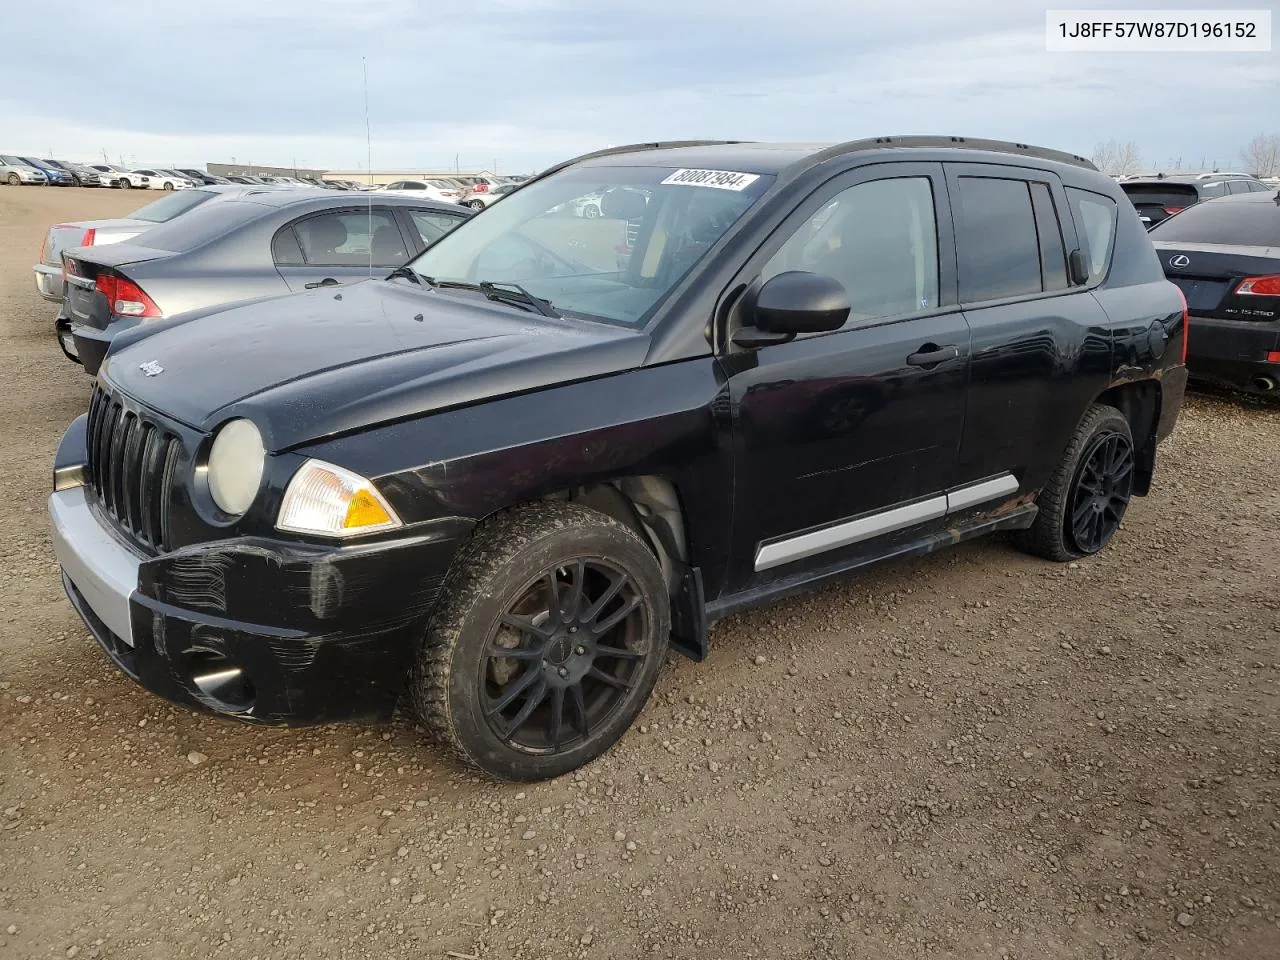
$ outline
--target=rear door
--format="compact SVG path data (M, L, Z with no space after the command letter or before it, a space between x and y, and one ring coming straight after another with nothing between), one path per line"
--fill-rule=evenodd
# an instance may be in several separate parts
M353 207L313 214L294 220L277 231L272 242L272 253L277 270L292 292L324 286L334 286L385 274L406 262L416 247L405 234L393 208L376 205Z
M1097 283L1105 276L1110 247L1090 252L1078 238L1063 185L1055 174L1037 169L986 164L947 163L947 179L954 215L960 299L973 337L968 406L959 458L959 484L995 480L1016 491L1039 488L1064 449L1080 413L1107 384L1111 370L1111 343L1107 317L1086 285L1074 287L1068 282L1067 255L1078 247L1089 262L1097 261ZM1109 220L1113 236L1116 208L1111 198L1100 198L1110 204Z

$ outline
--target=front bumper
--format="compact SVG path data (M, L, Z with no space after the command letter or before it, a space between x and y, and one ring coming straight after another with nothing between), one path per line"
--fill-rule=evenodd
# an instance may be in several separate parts
M57 267L42 263L34 266L34 278L36 287L40 296L47 301L61 303L63 299L64 287L61 267Z
M1254 393L1269 393L1280 389L1280 364L1267 359L1280 350L1280 321L1242 321L1194 316L1190 317L1187 364L1192 378L1211 382Z
M174 702L256 722L302 724L362 717L386 718L393 711L444 574L458 546L456 530L450 537L422 535L355 546L325 546L241 536L155 556L146 556L120 538L98 508L73 452L84 447L85 417L69 428L55 466L55 490L49 500L54 546L69 599L103 649L126 674L151 691Z

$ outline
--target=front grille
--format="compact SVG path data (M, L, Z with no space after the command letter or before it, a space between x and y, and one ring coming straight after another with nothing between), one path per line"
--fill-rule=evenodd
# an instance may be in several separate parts
M91 401L88 420L88 469L89 481L101 507L123 531L144 546L160 552L170 545L168 523L169 503L173 472L181 449L181 442L178 437L126 408L96 386Z

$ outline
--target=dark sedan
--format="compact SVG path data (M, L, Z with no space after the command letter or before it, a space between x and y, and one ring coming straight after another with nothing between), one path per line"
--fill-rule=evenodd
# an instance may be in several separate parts
M67 356L95 375L112 339L127 330L179 314L243 300L263 298L384 275L415 257L471 213L457 205L380 195L375 203L320 189L263 187L234 199L195 208L183 216L149 230L138 242L69 249L63 255L67 281L62 309L55 324L59 342Z
M1203 174L1164 176L1126 179L1119 184L1138 212L1140 218L1149 228L1197 203L1224 197L1266 191L1268 186L1256 178L1245 174L1210 173Z
M1190 318L1188 369L1192 377L1255 393L1274 393L1280 383L1280 192L1273 188L1265 193L1252 192L1201 203L1153 227L1150 234L1167 277L1180 287L1187 301Z

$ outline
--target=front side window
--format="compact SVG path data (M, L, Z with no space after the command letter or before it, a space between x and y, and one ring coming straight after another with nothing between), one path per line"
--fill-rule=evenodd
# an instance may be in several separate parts
M1040 248L1029 183L1021 180L963 176L958 178L958 193L956 236L958 252L960 298L962 302L973 303L1037 293L1043 290L1040 257Z
M797 270L823 274L837 280L845 289L851 305L849 324L856 325L879 319L917 313L938 306L938 245L933 193L929 177L906 177L865 182L843 190L798 228L763 268L762 281L785 271Z
M521 189L479 216L468 220L430 248L411 264L416 272L436 280L467 284L485 282L517 284L562 315L635 326L643 324L668 294L773 182L774 176L746 172L601 165L572 167ZM448 286L439 288L442 295L456 292Z
M432 212L415 210L411 212L411 218L424 246L429 246L438 240L457 226L465 218Z
M1089 269L1089 282L1097 281L1106 273L1115 239L1117 207L1112 198L1068 186L1066 191L1077 225L1080 239Z
M402 265L408 258L400 231L392 215L386 210L332 212L308 218L294 224L292 229L305 264L313 266L361 266L368 265L392 267ZM284 244L276 248L293 250L290 245Z

